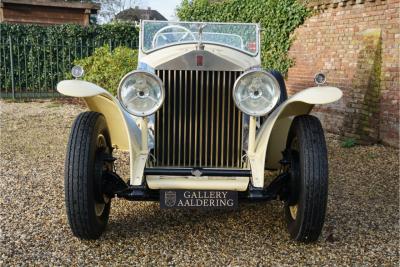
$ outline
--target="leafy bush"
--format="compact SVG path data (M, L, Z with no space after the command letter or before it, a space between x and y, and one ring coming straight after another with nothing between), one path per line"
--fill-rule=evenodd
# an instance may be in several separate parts
M345 148L349 148L354 147L357 143L355 139L353 138L348 138L342 141L344 142L341 143L341 147Z
M83 66L85 73L83 79L98 85L109 91L111 94L116 95L119 82L125 74L137 68L137 50L132 49L125 47L118 47L111 51L109 46L107 45L95 49L93 55L82 59L75 60L73 64Z
M260 23L262 28L261 45L263 67L267 69L275 69L287 74L289 67L293 65L293 61L288 57L288 53L292 40L291 35L296 28L301 25L311 12L300 1L294 0L287 0L283 1L277 0L229 0L221 1L199 0L184 0L176 12L181 20L194 21L229 22L233 22Z

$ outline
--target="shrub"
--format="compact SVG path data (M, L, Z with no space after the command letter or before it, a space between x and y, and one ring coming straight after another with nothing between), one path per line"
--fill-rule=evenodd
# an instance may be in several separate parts
M296 28L302 24L311 12L298 0L287 0L283 1L277 0L227 0L221 1L199 0L183 0L177 11L180 20L195 21L228 22L233 22L260 23L262 28L261 45L263 67L267 69L275 69L287 74L289 67L293 65L293 61L287 56L292 40L291 35Z
M347 138L341 143L341 147L345 148L349 148L354 147L357 143L355 139L353 138Z
M83 79L87 81L92 82L102 87L110 92L111 94L116 95L119 83L123 76L129 72L137 68L137 50L136 50L121 46L110 51L110 46L106 45L95 49L93 55L82 59L75 60L73 64L83 66L85 73Z

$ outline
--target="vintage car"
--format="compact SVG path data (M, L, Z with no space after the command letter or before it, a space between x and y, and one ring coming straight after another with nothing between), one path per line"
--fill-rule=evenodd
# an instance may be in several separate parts
M104 231L108 221L112 197L136 201L159 200L161 208L176 208L231 209L235 210L242 201L261 201L282 200L289 234L293 240L308 242L317 240L322 230L327 202L328 186L328 168L327 151L323 130L318 119L309 114L315 105L331 103L341 98L342 92L337 88L323 85L325 78L322 72L314 77L317 85L299 92L288 98L283 77L279 72L261 69L260 44L260 28L259 24L150 21L141 21L140 32L138 69L128 73L120 81L117 98L104 89L92 83L79 79L83 74L83 69L77 65L71 70L76 79L60 81L56 89L63 95L83 98L89 110L80 114L73 124L69 139L65 164L65 190L66 208L70 226L74 235L82 239L97 239ZM124 177L115 170L113 153L115 149L129 152L130 176ZM266 179L265 174L267 170L277 176Z

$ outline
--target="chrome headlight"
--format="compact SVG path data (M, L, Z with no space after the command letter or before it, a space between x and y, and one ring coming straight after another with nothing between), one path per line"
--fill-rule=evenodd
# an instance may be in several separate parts
M252 70L241 75L235 82L233 90L233 97L236 105L243 113L253 116L263 116L265 115L274 108L278 101L280 96L280 88L276 79L268 72L260 70Z
M133 71L124 76L120 83L118 90L118 97L124 109L133 115L143 117L148 116L156 112L161 106L164 100L164 89L162 81L158 77L151 73L144 71Z

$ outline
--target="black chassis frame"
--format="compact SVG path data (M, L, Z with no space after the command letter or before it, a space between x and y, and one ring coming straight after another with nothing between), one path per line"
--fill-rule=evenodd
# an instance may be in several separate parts
M116 172L106 171L103 174L102 192L111 198L115 197L122 198L132 201L159 201L160 197L159 190L152 190L145 184L138 186L131 186L125 183L121 177ZM285 170L275 177L273 181L265 188L257 188L250 185L249 186L246 191L239 192L239 200L259 201L282 200L286 200L289 195L290 174L285 167L290 163L285 157L280 162ZM222 176L251 177L251 171L249 170L222 169L208 168L145 168L144 175L162 175L185 176L195 175L198 176Z

